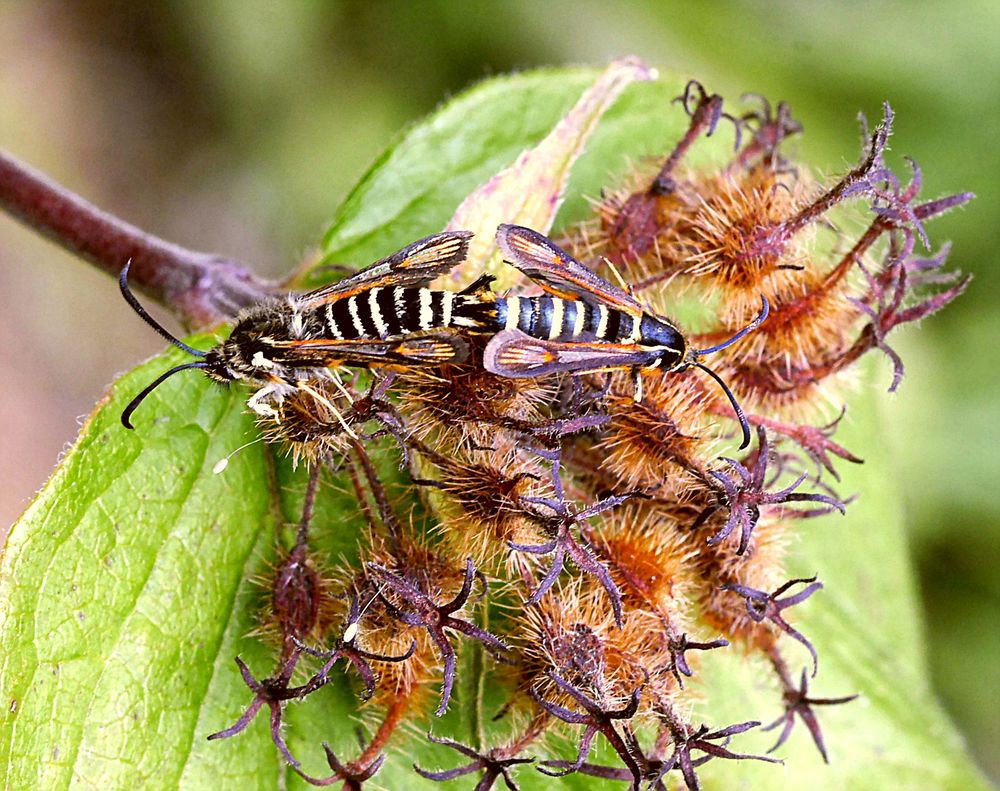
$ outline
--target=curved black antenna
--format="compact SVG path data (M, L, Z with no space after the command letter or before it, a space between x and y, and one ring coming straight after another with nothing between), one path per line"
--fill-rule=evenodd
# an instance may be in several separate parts
M742 450L748 447L751 439L749 425L746 417L741 407L736 398L730 389L718 374L703 364L697 361L692 361L691 365L697 367L705 372L713 378L720 386L729 400L733 408L741 427L743 438L742 444L738 448Z
M685 364L694 366L704 371L716 381L730 401L741 427L743 440L739 449L743 450L749 446L751 439L749 425L745 415L735 396L720 376L699 361L698 357L719 351L735 343L757 328L765 321L769 314L770 306L766 297L761 293L762 308L760 313L746 326L730 338L719 344L707 348L690 351Z
M120 289L123 296L136 313L160 335L173 345L197 357L205 357L206 353L189 346L172 335L149 315L136 298L129 288L127 281L128 273L131 263L130 258L122 268L119 278Z
M770 306L768 300L761 293L762 306L762 310L754 320L730 338L723 342L714 346L692 351L693 355L698 356L710 354L721 350L740 340L748 334L758 328L769 315Z
M130 420L131 416L135 410L145 398L151 392L165 380L177 372L193 368L208 368L208 363L199 361L195 362L187 363L173 367L158 377L131 400L121 414L121 421L124 427L128 429L135 429Z

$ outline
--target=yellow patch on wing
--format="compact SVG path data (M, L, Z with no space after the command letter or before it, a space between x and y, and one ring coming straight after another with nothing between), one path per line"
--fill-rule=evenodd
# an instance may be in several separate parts
M398 263L398 269L419 269L431 267L435 267L439 264L451 262L456 264L464 257L468 244L467 238L454 234L446 234L433 237L423 246L409 252L407 256Z
M431 338L405 340L394 347L395 352L408 358L424 361L447 361L456 357L458 350L455 344L444 340Z
M497 358L499 363L515 367L531 367L555 362L557 358L555 354L543 347L534 345L513 345L502 349Z

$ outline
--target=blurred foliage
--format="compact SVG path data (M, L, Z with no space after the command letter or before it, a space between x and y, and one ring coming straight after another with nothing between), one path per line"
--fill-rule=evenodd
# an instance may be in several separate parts
M1000 290L1000 270L991 262L998 245L1000 74L1000 5L986 0L965 3L885 2L879 4L720 2L686 4L647 0L623 6L590 0L490 3L483 0L367 3L306 1L278 4L255 0L178 0L156 3L15 0L0 7L0 143L117 213L180 242L240 255L274 274L290 270L294 256L312 246L343 195L398 131L447 96L488 74L543 64L598 63L627 52L698 78L713 90L735 99L745 90L788 101L808 133L799 144L800 157L827 172L840 171L857 156L856 111L876 117L885 98L897 112L894 156L909 155L925 168L925 196L972 189L980 196L970 207L933 224L932 238L955 242L951 262L977 275L960 304L929 322L902 345L911 376L886 412L926 605L931 663L940 692L988 771L1000 777L1000 715L990 692L1000 688L1000 528L994 482L1000 475L995 449L1000 441L994 371L1000 370L1000 317L991 300ZM19 280L9 320L23 332L23 344L53 360L14 358L12 376L66 387L57 372L80 367L82 351L58 359L68 329L46 316L109 313L106 324L81 326L79 343L110 335L125 313L79 307L79 295L94 290L94 277L82 288L55 256L48 271L40 261L27 286ZM122 358L100 357L89 381L107 382L135 349L125 344ZM9 224L0 226L0 247L36 250ZM46 298L51 310L15 312ZM50 467L57 445L41 449ZM76 414L94 398L84 390Z

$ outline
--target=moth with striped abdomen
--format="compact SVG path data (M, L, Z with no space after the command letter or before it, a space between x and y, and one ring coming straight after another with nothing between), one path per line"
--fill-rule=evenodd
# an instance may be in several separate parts
M222 384L240 380L259 387L247 403L256 413L267 416L274 412L267 399L279 399L314 378L328 376L341 366L382 367L437 365L464 360L468 349L458 330L478 328L489 322L493 309L492 299L484 300L476 293L487 288L493 278L483 277L461 292L433 291L424 286L466 258L471 232L460 231L435 234L413 243L340 282L308 293L263 301L238 314L230 336L207 351L196 350L171 335L145 311L127 286L128 264L120 275L121 293L138 314L170 343L201 359L168 370L135 396L120 417L124 426L132 429L131 415L146 396L169 376L191 368L202 369L209 378Z
M545 291L545 295L529 297L511 296L497 298L497 334L489 341L484 354L484 367L494 374L507 377L537 377L562 372L579 374L629 368L634 374L636 400L642 400L640 369L679 372L695 366L709 374L722 388L734 410L743 432L743 449L751 442L748 422L736 398L721 377L701 362L702 357L730 346L758 327L767 317L770 306L762 294L762 310L752 322L724 342L704 349L692 349L684 335L673 323L646 310L632 295L602 279L538 232L522 226L504 224L498 228L496 240L506 259Z

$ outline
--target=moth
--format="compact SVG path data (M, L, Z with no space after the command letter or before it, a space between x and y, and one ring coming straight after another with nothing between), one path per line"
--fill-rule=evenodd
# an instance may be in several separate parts
M719 375L702 363L701 358L738 342L767 319L770 304L762 294L762 311L745 327L724 342L707 348L693 349L677 325L648 311L630 294L599 277L543 235L526 227L507 224L498 227L496 240L507 261L540 286L546 293L538 297L510 296L496 298L496 332L484 351L484 368L497 375L507 377L538 377L558 373L592 373L627 368L633 372L636 402L642 400L640 370L659 370L669 374L695 367L704 371L720 385L736 413L744 437L741 449L749 446L750 436L748 421L735 396Z
M332 285L307 293L265 300L239 313L229 337L206 351L195 349L174 337L147 313L128 287L128 263L118 279L123 296L138 315L171 344L200 359L167 370L133 398L121 415L122 425L132 430L131 416L143 400L167 378L186 369L200 369L216 383L245 382L258 388L248 401L248 406L260 415L274 417L276 412L267 399L279 399L317 378L335 377L339 367L398 367L437 365L464 360L469 349L457 331L476 328L489 321L493 302L478 295L493 279L484 276L460 292L428 290L425 286L466 258L471 232L457 231L430 235Z

